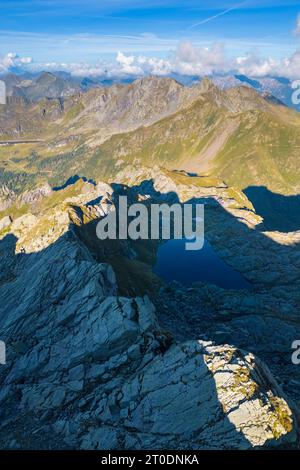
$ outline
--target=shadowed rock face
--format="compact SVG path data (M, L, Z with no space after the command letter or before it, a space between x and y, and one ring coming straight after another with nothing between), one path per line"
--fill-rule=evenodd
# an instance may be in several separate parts
M296 195L286 196L281 194L277 194L270 191L265 187L259 187L253 186L245 189L244 192L253 205L257 214L258 214L264 219L260 229L264 230L284 232L300 231L300 195Z
M118 295L118 288L112 268L104 263L97 263L80 236L81 224L85 216L93 218L107 212L107 197L112 188L98 184L97 195L104 194L97 208L94 204L96 189L91 189L90 197L93 205L89 206L89 192L73 198L71 210L63 205L37 216L23 216L22 221L15 220L9 233L0 242L0 338L7 344L7 364L0 367L1 399L0 447L5 448L88 448L131 449L136 448L241 449L265 446L292 445L296 439L296 426L292 411L268 368L251 353L219 342L212 343L208 338L195 338L191 335L179 340L162 328L154 307L148 297L125 297ZM170 302L166 312L159 311L164 321L167 314L176 331L178 307ZM165 176L153 183L157 187L168 188L168 180ZM180 195L188 197L190 189L182 184ZM147 182L140 188L152 188Z
M294 441L292 413L267 369L251 355L229 346L214 346L211 342L197 341L177 343L158 326L153 306L147 298L117 298L114 274L109 266L96 263L71 231L52 245L38 253L14 255L15 243L13 236L7 236L1 243L1 248L11 260L10 279L2 281L0 331L8 349L7 365L1 367L1 447L29 447L136 448L247 448L271 443L284 436L289 442ZM42 437L36 435L37 428L41 431Z

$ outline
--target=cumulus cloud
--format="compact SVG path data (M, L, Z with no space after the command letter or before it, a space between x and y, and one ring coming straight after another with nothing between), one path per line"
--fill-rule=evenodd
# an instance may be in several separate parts
M284 76L291 79L300 78L300 49L296 50L291 56L276 60L272 58L263 58L254 53L246 53L245 55L234 58L227 57L225 49L223 45L219 43L212 44L210 47L197 47L187 41L179 44L170 65L171 71L184 75L208 75L220 73L237 73L256 77L271 76Z
M272 59L273 58L265 59L260 58L256 55L251 53L244 56L237 57L235 61L234 69L238 71L239 73L256 77L260 77L274 74L276 75L280 68L280 63Z
M142 55L126 55L119 51L116 58L117 66L114 70L117 73L123 75L141 76L149 74L160 75L167 75L172 73L176 73L184 75L205 75L223 71L228 69L231 65L225 56L224 45L217 43L213 44L209 47L194 46L191 42L186 41L180 42L176 50L170 53L168 58L164 59L155 57L149 57ZM108 68L111 73L111 67L108 67Z
M300 79L300 49L297 49L290 57L286 57L280 60L275 60L271 58L267 59L263 59L251 54L236 58L236 63L235 70L242 74L255 77L274 76L282 76L291 79Z
M231 59L227 55L224 45L220 43L214 43L209 46L194 45L187 40L179 43L176 49L170 52L167 58L152 57L139 54L126 54L120 51L116 55L115 60L107 61L100 61L96 64L80 63L34 63L30 57L20 57L13 52L0 59L0 73L11 71L66 71L74 76L85 77L85 76L115 78L130 77L134 78L149 75L167 76L173 73L182 75L201 76L222 73L237 73L257 77L261 77L269 75L278 76L284 76L292 79L300 77L300 49L295 51L291 56L278 60L270 58L263 58L251 52Z
M291 57L287 58L285 58L282 62L281 73L290 78L300 79L300 48L293 53ZM279 74L279 69L278 72Z
M121 74L134 75L138 75L143 74L143 71L141 67L136 64L136 59L133 55L127 56L121 52L119 51L116 58L116 62L119 64L120 68L120 72Z
M230 61L226 59L224 46L219 43L214 43L209 47L197 47L187 40L179 44L175 53L174 63L173 66L176 72L185 75L208 75L223 71L227 71L230 67Z
M152 57L128 55L119 52L117 56L117 66L108 65L107 70L108 74L117 76L122 75L141 76L151 74L163 76L173 73L192 76L197 75L201 76L217 74L236 73L257 77L261 77L269 75L283 75L289 78L296 78L300 77L300 50L295 52L292 56L280 60L276 60L272 58L263 58L254 53L246 53L245 55L234 58L228 58L224 45L220 43L213 43L209 47L203 46L196 46L187 40L179 43L176 50L170 53L169 57L164 59Z
M5 56L2 59L0 56L0 72L5 72L21 68L27 65L32 63L32 58L28 57L20 57L15 53L10 52Z
M30 71L65 71L75 76L105 77L109 78L128 77L140 77L151 74L161 76L173 74L200 76L222 73L238 73L256 77L271 75L279 75L294 79L300 79L300 46L292 55L276 60L271 57L264 58L253 52L242 54L237 57L229 57L223 44L218 42L207 45L193 44L189 41L181 41L176 45L175 40L162 39L150 34L144 34L138 37L128 36L109 36L97 37L89 35L81 35L68 39L59 37L55 46L64 47L70 43L72 47L75 41L86 44L94 51L109 50L109 43L114 42L113 50L118 51L114 60L102 60L92 64L85 62L78 62L66 63L62 62L40 63L34 63L31 57L21 57L17 54L12 52L0 58L0 73ZM152 57L146 54L151 50L161 50L170 49L167 57ZM294 32L300 39L300 13L298 14ZM30 35L30 41L37 40L38 37ZM24 33L24 42L28 41L28 36ZM127 54L121 48L121 43L127 51ZM142 54L134 51L144 50Z
M142 70L144 75L150 74L162 76L170 74L172 71L172 66L170 61L166 59L162 59L154 57L150 57L140 56L137 59L137 61L140 66Z

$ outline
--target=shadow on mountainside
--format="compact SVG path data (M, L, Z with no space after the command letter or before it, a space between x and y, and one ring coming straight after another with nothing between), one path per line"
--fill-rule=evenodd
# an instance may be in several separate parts
M256 213L263 217L264 221L258 228L267 231L273 231L288 232L300 230L300 195L296 195L286 196L272 192L263 186L250 186L243 191L253 205Z
M90 250L96 260L102 262L109 260L116 273L121 295L131 296L149 294L156 306L161 324L171 331L181 342L193 338L207 332L219 344L227 342L262 356L282 382L289 382L293 376L300 382L300 370L291 363L291 345L300 335L298 306L300 302L300 244L282 245L255 229L251 229L242 221L243 211L239 211L239 218L232 215L213 198L194 198L186 202L193 204L198 203L205 203L205 237L218 257L242 275L250 284L250 288L245 290L228 290L203 282L196 283L190 288L174 283L166 284L153 273L152 269L156 262L157 252L161 242L150 242L143 240L107 243L100 240L95 235L96 221L76 228L78 236ZM161 194L154 189L153 181L148 180L130 189L136 194L144 194L151 197L145 201L146 206L153 202L175 202L179 200L175 192ZM115 187L115 195L129 191L125 186L119 185ZM294 387L293 396L300 399L300 388ZM114 246L115 254L111 256L111 246ZM177 260L173 259L175 268Z
M79 442L69 444L62 432L56 436L48 428L61 419L76 422L83 411L97 415L93 429L117 426L118 439L107 444L108 448L124 448L125 436L140 436L151 449L163 435L174 436L174 448L179 448L190 425L198 437L199 446L209 447L213 426L217 424L214 434L221 441L224 430L229 439L224 447L230 448L230 442L238 442L237 447L248 447L249 443L230 421L221 407L214 378L198 351L196 365L192 352L184 353L185 348L161 339L166 333L145 334L140 324L140 314L131 316L130 309L121 307L124 298L120 297L110 307L101 308L101 304L112 298L112 285L103 262L111 262L111 253L120 260L120 248L122 253L121 262L113 264L119 283L122 279L146 287L157 307L158 321L163 308L159 291L160 281L149 274L154 263L158 244L146 246L147 241L125 241L121 248L117 241L103 242L96 237L95 221L82 226L74 227L50 246L37 253L27 254L15 254L16 237L8 234L0 243L1 274L0 279L0 339L7 343L7 365L0 368L2 428L0 435L1 448L17 437L22 448L61 448L69 445L75 449ZM252 230L224 209L214 198L190 199L189 203L205 203L205 235L220 257L242 273L253 284L253 292L230 292L224 304L224 289L215 291L203 283L198 292L207 292L211 306L195 302L192 293L171 291L164 315L168 315L172 333L176 336L176 330L182 330L181 340L186 341L212 333L212 337L217 344L224 344L224 339L214 334L220 324L228 324L233 320L233 334L226 337L225 342L260 354L271 367L274 353L282 357L281 372L294 379L298 369L290 362L291 344L300 334L297 306L300 302L300 265L299 246L282 246L258 231ZM137 407L130 413L125 427L123 404L115 398L121 393L126 382L133 384L142 374L145 383L156 383L155 392L149 390L134 398ZM133 193L151 195L144 203L179 200L176 193L162 194L154 190L153 181L147 181L133 188ZM115 357L123 356L134 344L140 344L141 356L133 356L129 363L119 364ZM80 365L84 370L81 386L75 391L71 370ZM93 376L91 368L105 364L112 368L104 373L102 368ZM174 370L166 366L178 354L180 358ZM114 197L130 189L117 184ZM128 314L130 322L130 335L124 327L123 320ZM149 353L153 354L149 368L142 360ZM193 408L194 400L198 400L203 397L203 407ZM263 300L261 304L251 304L251 300L261 295ZM82 425L75 432L76 439L82 439ZM184 380L177 384L177 365ZM193 315L185 316L185 302ZM242 319L239 315L239 309L244 301ZM32 434L42 426L42 433ZM132 298L127 301L131 304L136 302ZM201 313L210 313L206 319ZM184 445L189 448L189 438ZM26 435L19 431L26 428ZM141 263L137 271L135 263ZM153 407L149 411L149 399ZM134 289L127 294L135 295ZM189 304L189 295L194 300ZM102 401L106 393L107 402Z
M244 211L239 211L239 218L232 215L213 198L192 198L188 203L205 203L205 237L217 255L250 283L250 289L242 290L227 290L205 282L195 283L189 288L177 283L167 284L154 275L152 269L156 262L157 252L161 242L148 242L144 240L122 242L123 248L118 244L115 255L109 259L116 273L122 295L135 295L148 294L155 304L161 325L171 331L178 340L183 341L202 336L213 340L218 344L229 343L257 354L264 359L288 392L298 401L300 397L300 370L291 362L292 344L300 336L299 313L298 306L300 302L300 244L282 245L255 229L250 229L242 220ZM96 222L76 228L79 237L89 248L97 261L104 262L110 250L103 252L104 243L95 236ZM161 194L154 189L153 181L148 180L130 189L136 194L143 194L151 197L144 202L148 205L152 202L178 202L178 197L175 192ZM129 191L126 187L119 185L115 187L115 195ZM176 270L176 254L173 265ZM296 382L292 384L293 377Z
M205 239L212 245L215 252L220 258L239 272L251 283L253 289L260 290L277 286L288 286L300 282L300 244L284 245L279 243L257 230L249 228L243 221L243 210L239 210L239 219L227 211L216 199L208 197L188 199L184 204L205 204ZM89 249L98 262L111 261L111 253L116 257L124 256L131 261L140 261L151 267L155 264L158 246L164 241L133 240L99 240L96 235L96 226L99 221L95 220L75 228L77 234ZM128 195L128 203L143 202L149 210L152 203L167 203L171 204L180 202L176 191L170 191L163 193L156 191L153 180L147 180L135 186L131 187L120 184L112 185L114 192L112 198L118 210L118 195ZM148 293L147 290L143 292L133 291L134 295ZM121 293L129 296L130 292L123 291L121 285ZM140 200L138 196L145 196L147 199ZM113 267L118 271L118 265Z
M54 192L55 191L60 191L74 184L78 181L81 180L85 182L88 182L94 185L96 185L95 181L90 178L91 179L85 178L87 177L77 175L73 175L67 179L63 185L57 186L52 188Z
M150 325L151 311L146 314L133 299L129 300L114 297L112 282L106 267L95 263L72 229L47 248L32 254L15 254L17 238L10 234L0 241L1 268L0 291L0 339L6 343L7 356L6 365L0 365L0 417L0 448L43 449L85 448L103 449L164 448L248 448L252 445L228 418L221 405L213 374L208 368L203 358L214 359L214 354L195 341L179 345L162 331L158 331L155 320ZM233 356L229 361L233 368L240 357ZM239 398L239 406L245 401Z

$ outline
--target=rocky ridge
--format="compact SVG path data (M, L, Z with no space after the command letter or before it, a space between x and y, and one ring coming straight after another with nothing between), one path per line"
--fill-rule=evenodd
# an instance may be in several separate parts
M230 185L243 189L250 185L263 185L274 191L286 194L296 194L299 189L299 179L297 175L300 121L298 113L257 93L254 89L244 86L221 90L208 78L191 87L186 87L171 78L147 77L126 85L115 85L90 89L87 93L78 92L63 98L43 99L33 103L13 102L1 107L0 120L1 149L0 158L0 181L13 190L23 191L39 185L46 180L54 186L76 174L99 180L107 179L115 175L118 171L131 165L148 166L155 164L168 168L220 177Z
M95 449L170 448L203 449L226 448L244 448L296 445L296 412L291 401L287 399L266 365L251 352L228 344L235 344L229 330L226 338L210 328L204 316L207 308L207 294L212 286L195 286L181 318L179 312L182 299L175 299L171 286L160 291L161 306L156 308L148 297L126 297L118 295L118 286L111 266L96 262L91 253L77 235L76 227L87 224L105 214L113 201L114 186L100 183L80 186L78 192L51 206L50 201L56 194L48 194L40 203L40 213L25 215L15 219L0 241L1 260L0 295L1 301L0 336L7 344L7 365L0 368L1 390L0 394L1 410L0 441L2 448L90 448ZM176 189L181 199L204 198L214 215L217 207L225 208L247 230L259 223L259 218L253 211L250 203L242 194L219 181L213 186L211 182L156 168L119 173L118 184L129 184L128 178L134 178L133 195L169 198ZM257 304L245 303L248 293L234 300L235 292L223 292L219 290L226 316L226 297L230 296L231 322L241 322L238 312L248 321L257 309ZM198 317L199 325L187 320L187 311L198 294L198 302L194 307L194 317ZM175 295L184 297L187 291L177 285ZM237 263L238 254L232 249L232 264ZM217 236L212 224L208 231L210 237ZM227 227L234 231L234 223L227 220ZM222 253L222 236L216 243ZM211 219L216 224L221 216L217 215ZM149 177L155 182L149 186ZM219 327L221 311L219 306Z

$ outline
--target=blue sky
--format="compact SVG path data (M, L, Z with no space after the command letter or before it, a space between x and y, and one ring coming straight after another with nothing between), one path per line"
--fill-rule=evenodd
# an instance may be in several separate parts
M271 59L278 61L291 56L299 48L300 38L295 33L297 16L300 12L300 1L288 0L212 0L208 1L194 0L55 0L0 0L0 57L5 57L8 52L16 53L21 57L31 57L36 64L54 63L52 64L82 63L97 64L101 61L112 61L119 51L125 54L168 59L181 42L188 42L196 48L210 48L214 44L222 45L226 51L224 53L228 59L251 54L256 57Z

